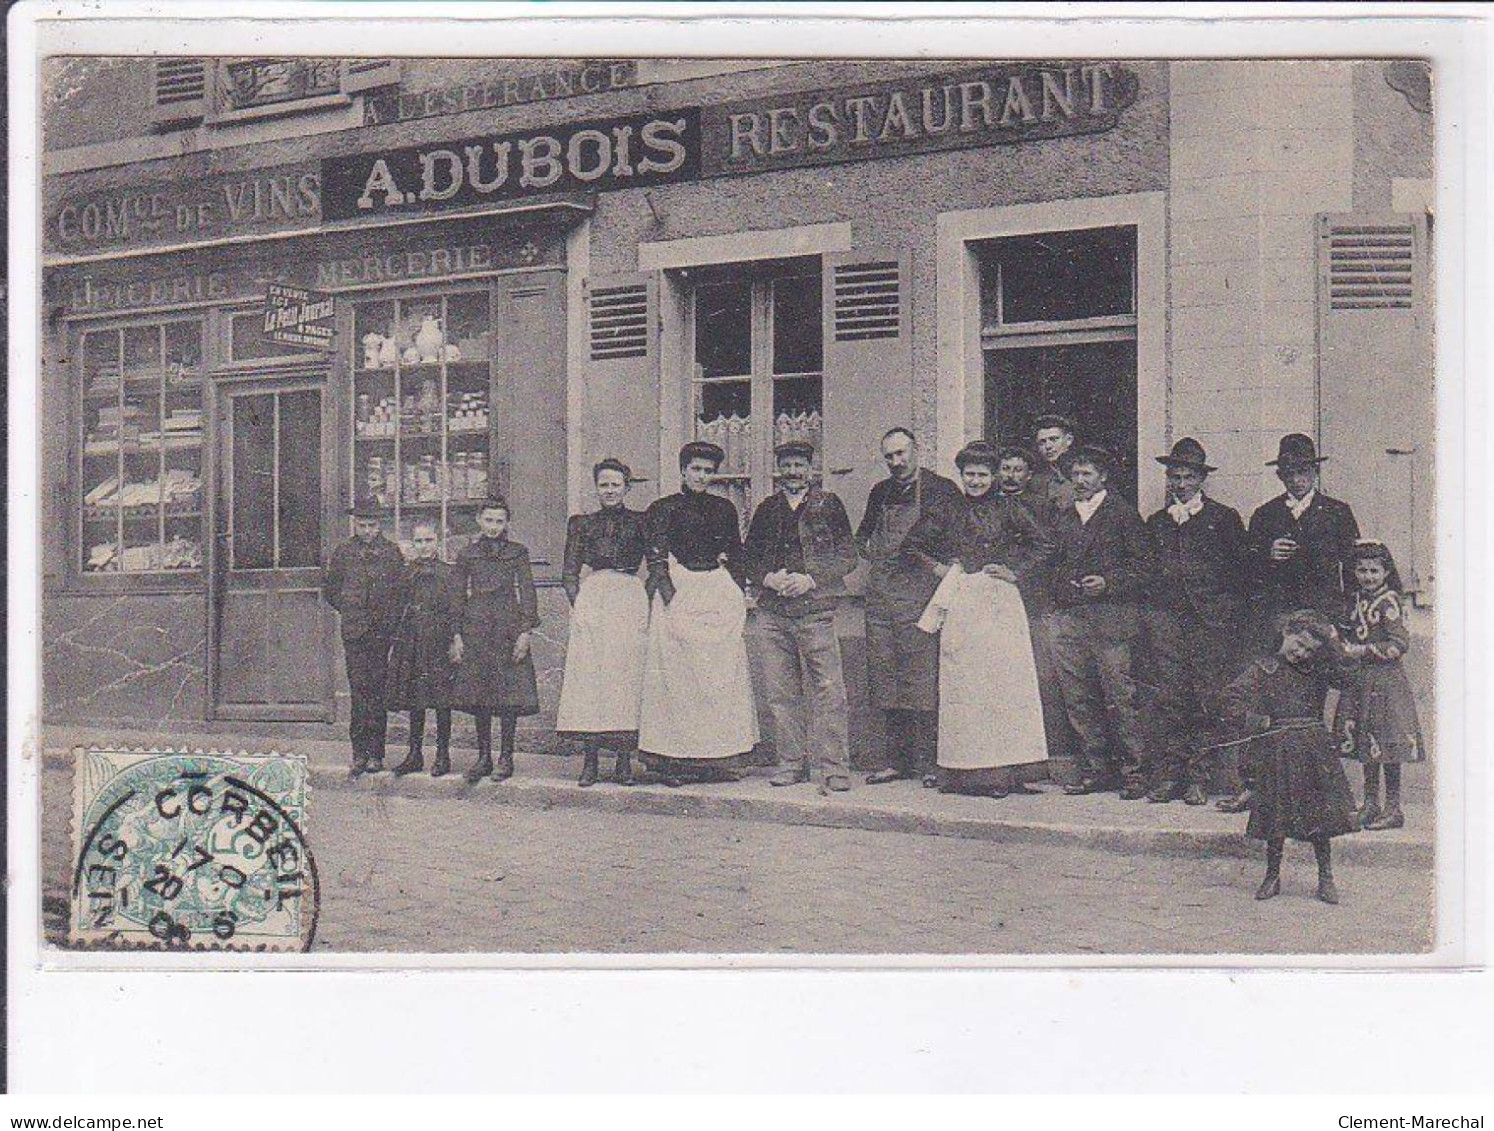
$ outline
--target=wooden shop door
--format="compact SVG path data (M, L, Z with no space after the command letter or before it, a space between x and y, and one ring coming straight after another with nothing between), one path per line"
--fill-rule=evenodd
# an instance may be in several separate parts
M328 526L327 439L334 434L322 381L281 379L238 383L218 389L211 595L209 615L213 710L215 719L332 721L335 717L328 614L322 595Z

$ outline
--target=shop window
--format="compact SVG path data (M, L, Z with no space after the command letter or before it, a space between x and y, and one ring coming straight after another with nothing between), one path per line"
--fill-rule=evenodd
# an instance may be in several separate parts
M372 499L383 511L385 530L408 549L413 521L421 518L437 520L444 553L451 555L476 532L475 517L483 499L506 486L493 470L493 436L506 422L496 420L489 403L492 389L490 309L487 289L358 303L354 308L352 485L356 497Z
M1115 454L1120 466L1118 490L1135 500L1137 425L1136 282L1136 228L1122 226L1032 234L993 240L976 245L981 268L981 336L985 359L985 435L1003 442L1032 443L1035 417L1046 412L1059 412L1076 420L1082 440L1103 444Z
M81 341L79 516L80 569L87 574L153 574L199 570L202 562L203 462L203 329L199 321L168 321L87 331Z
M773 492L773 447L789 439L804 439L815 445L815 479L822 477L824 423L822 281L819 259L796 259L769 264L737 265L692 272L693 436L718 444L727 453L714 489L732 500L746 524L754 504Z

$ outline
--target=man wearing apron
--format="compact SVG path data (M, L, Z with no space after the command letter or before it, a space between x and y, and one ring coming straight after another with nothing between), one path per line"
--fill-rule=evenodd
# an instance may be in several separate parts
M869 785L932 774L937 748L939 637L916 627L937 585L937 578L902 554L903 543L926 507L962 502L961 491L951 480L919 467L916 441L911 431L898 426L885 434L881 452L890 474L873 488L856 536L858 548L869 564L865 601L866 639L870 702L883 710L889 766L866 777Z

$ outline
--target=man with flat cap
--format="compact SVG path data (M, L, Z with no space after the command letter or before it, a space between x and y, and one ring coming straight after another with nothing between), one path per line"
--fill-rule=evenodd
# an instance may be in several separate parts
M380 508L369 500L359 500L348 512L353 518L353 536L333 551L327 571L325 592L330 605L338 611L350 694L350 736L352 748L351 776L382 771L388 723L384 699L395 607L406 566L399 548L380 532Z
M1112 454L1095 444L1066 452L1064 469L1074 488L1075 503L1056 512L1052 529L1058 547L1050 575L1051 635L1069 719L1080 740L1080 781L1064 787L1072 795L1102 792L1119 786L1121 799L1138 800L1146 795L1144 735L1136 701L1132 661L1140 630L1139 604L1152 573L1150 540L1140 516L1129 502L1107 487L1116 467Z
M1314 609L1333 621L1343 614L1346 578L1351 575L1353 547L1360 531L1349 504L1326 496L1319 488L1319 467L1327 459L1317 454L1313 440L1305 434L1293 433L1280 438L1277 458L1265 465L1274 468L1286 492L1255 509L1247 531L1247 552L1253 591L1252 610L1257 647L1269 648L1283 619L1298 609ZM1242 790L1238 795L1220 802L1217 807L1227 812L1241 812L1251 804L1252 766L1241 762Z
M1244 613L1247 566L1244 523L1237 511L1206 496L1203 485L1214 467L1208 464L1204 447L1187 436L1175 442L1169 454L1156 458L1166 469L1168 505L1147 518L1156 571L1144 611L1152 668L1151 679L1159 755L1148 800L1166 804L1181 795L1189 806L1206 804L1207 768L1203 750L1220 739L1224 721L1219 695L1234 677Z
M1065 458L1075 444L1076 426L1069 417L1055 413L1045 413L1035 419L1034 445L1043 464L1034 471L1032 493L1043 500L1045 505L1056 510L1064 510L1071 506L1075 497L1074 488L1065 470Z
M707 490L725 456L719 445L693 440L680 450L681 491L656 500L646 511L648 586L654 592L646 638L639 725L639 748L646 765L671 786L687 779L714 781L737 779L759 737L744 636L746 617L743 560L738 514L732 502Z
M810 481L814 450L808 442L790 441L775 447L779 489L760 504L751 519L744 552L747 576L758 592L757 625L761 636L764 697L771 715L781 769L770 781L776 787L808 782L817 765L824 793L849 790L849 716L840 645L835 628L836 597L844 593L844 579L858 564L849 518L839 498Z
M916 627L938 585L938 578L903 554L905 540L926 510L959 505L963 493L950 479L920 467L916 439L910 430L900 425L883 436L881 454L889 474L872 488L855 540L869 567L865 587L865 612L869 702L883 713L888 765L865 778L867 785L919 778L934 771L937 753L939 638Z

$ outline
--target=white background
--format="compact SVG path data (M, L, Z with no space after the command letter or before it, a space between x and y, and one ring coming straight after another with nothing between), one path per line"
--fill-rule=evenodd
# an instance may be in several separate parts
M1134 5L1001 6L999 20L970 18L994 6L668 6L669 21L643 20L643 5L330 5L308 6L109 3L105 25L95 4L26 4L11 11L10 704L10 1075L15 1091L181 1092L563 1090L871 1090L1424 1092L1486 1089L1491 1078L1491 978L1482 969L1371 971L1203 970L1045 968L1039 959L1002 971L665 970L368 970L378 959L358 957L335 971L155 972L43 968L38 942L36 705L38 701L36 127L38 20L82 20L47 42L51 50L171 54L536 55L1060 57L1414 55L1434 60L1438 141L1439 631L1439 923L1459 962L1477 966L1487 953L1488 662L1490 513L1477 458L1489 435L1488 26L1473 6L1197 5L1189 21L1147 22L1167 9ZM1410 1108L1333 1106L1293 1109L1312 1126L1333 1127L1338 1111L1382 1116ZM1261 1122L1256 1110L1228 1105L1204 1116L1224 1126ZM283 1107L254 1114L298 1126L324 1109ZM45 1104L35 1114L99 1113L91 1104ZM1129 1122L1124 1108L1105 1107L1082 1120ZM328 16L378 16L384 23L330 24ZM152 27L128 17L197 17ZM1438 1104L1436 1114L1472 1113L1466 1105ZM414 1119L389 1107L377 1123ZM243 1106L217 1107L232 1126ZM897 1122L930 1122L926 1107Z

